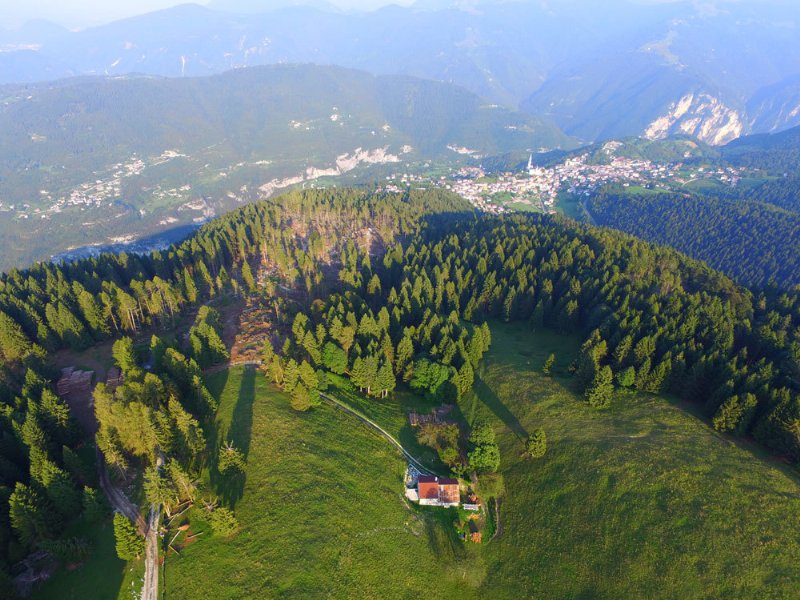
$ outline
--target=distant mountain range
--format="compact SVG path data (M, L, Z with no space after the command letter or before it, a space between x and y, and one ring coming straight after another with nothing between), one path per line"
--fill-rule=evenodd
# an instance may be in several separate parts
M778 131L800 124L800 5L795 2L760 1L635 4L620 0L597 2L550 0L546 2L452 2L432 0L407 7L391 6L368 13L343 13L320 1L313 6L291 0L262 3L240 0L234 3L212 1L211 6L185 5L73 33L40 20L16 31L0 33L0 82L30 82L83 74L108 75L143 73L166 76L208 75L238 67L277 63L336 64L382 74L405 74L458 84L493 102L551 117L565 132L586 142L631 135L657 138L682 132L712 144L723 144L743 134Z

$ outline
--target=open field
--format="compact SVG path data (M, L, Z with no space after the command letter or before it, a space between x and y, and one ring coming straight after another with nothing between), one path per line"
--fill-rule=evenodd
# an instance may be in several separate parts
M349 416L327 405L303 415L291 410L287 396L273 389L261 374L242 367L211 375L208 387L222 398L217 423L220 439L231 439L247 454L248 468L242 486L214 483L220 496L234 506L242 531L231 539L205 537L166 560L166 598L216 598L321 597L414 598L422 588L439 597L473 597L484 575L476 549L464 547L455 537L449 512L422 511L408 507L402 498L404 463L392 446Z
M667 399L644 395L618 395L610 411L592 411L576 392L566 369L577 352L577 340L547 332L528 332L523 325L493 325L493 341L473 393L460 402L460 415L469 422L488 420L496 425L502 452L501 476L506 493L501 504L502 535L481 550L488 575L479 593L501 598L544 597L751 597L766 590L770 597L790 597L800 581L792 566L800 557L800 545L795 535L800 499L800 482L795 471L777 463L754 447L735 443ZM419 410L425 410L424 401L401 393L396 400L370 401L340 390L339 395L398 436L406 445L413 436L405 420L403 402L411 398ZM546 429L550 450L545 458L537 461L522 457L525 439L537 426ZM552 377L543 377L539 371L551 351L558 357Z
M110 519L98 524L86 524L82 519L72 525L67 534L87 538L93 545L92 555L83 563L75 569L62 568L48 581L42 585L34 588L34 592L30 598L34 600L82 600L90 598L133 600L139 597L143 572L143 566L140 560L127 564L116 556L113 526Z
M502 453L501 474L505 492L500 505L500 536L480 547L461 543L455 536L452 512L409 507L401 497L404 462L388 443L348 415L326 404L303 415L293 412L286 397L255 370L239 367L209 375L208 387L221 401L214 433L207 431L212 447L231 439L248 457L246 477L231 481L205 473L206 481L237 514L242 530L230 540L206 534L167 559L163 581L166 598L326 597L413 598L424 588L442 598L792 597L798 583L800 485L795 471L715 433L703 422L665 398L619 394L610 410L599 413L586 406L575 392L566 369L576 354L577 340L545 332L532 333L523 326L495 324L493 344L472 394L463 399L454 415L469 422L486 419L495 424ZM338 385L329 391L353 404L413 449L415 441L405 416L408 408L427 411L433 406L403 391L393 400L366 400ZM35 597L80 597L94 573L111 569L93 560L77 571L61 573ZM522 457L524 438L539 425L548 433L549 453L541 460ZM123 599L132 578L117 559L112 574L100 582ZM551 351L558 356L553 378L540 375L540 368ZM437 466L435 456L416 447L424 461ZM114 548L109 527L101 547Z
M498 425L506 493L500 514L504 534L484 549L489 576L482 589L496 598L559 597L613 598L786 597L795 596L800 579L796 568L800 555L797 527L800 510L800 486L796 473L714 432L703 422L662 398L646 396L618 396L609 411L597 412L581 402L570 388L571 380L543 377L538 372L550 352L555 352L563 368L573 359L575 348L565 338L547 333L532 335L517 325L493 327L493 344L476 388L479 399L462 409L468 416L473 409L478 418L491 417ZM548 455L539 461L521 458L524 436L538 426L545 427L549 444Z

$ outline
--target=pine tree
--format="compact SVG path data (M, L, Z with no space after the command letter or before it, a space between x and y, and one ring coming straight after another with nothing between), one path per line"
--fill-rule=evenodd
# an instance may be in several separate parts
M186 267L183 271L183 276L182 280L184 293L188 302L194 304L198 298L198 293L196 284L192 276Z
M166 470L174 488L176 490L179 501L187 501L194 502L197 490L195 483L191 476L183 469L177 460L171 459L167 464Z
M363 387L365 387L368 395L371 395L374 387L375 387L378 373L378 358L374 355L369 355L363 360L364 368L364 374Z
M549 376L556 361L556 357L555 354L551 353L546 360L542 368L542 373Z
M75 487L72 480L66 472L51 461L45 459L42 463L37 477L53 507L65 520L70 518L78 513L81 505L81 494Z
M397 375L400 375L404 373L414 357L414 346L411 337L405 332L397 346L397 350L395 354L395 361L394 370Z
M367 388L366 369L363 359L359 356L357 356L353 364L351 371L351 379L353 384L361 390Z
M283 376L283 389L286 391L291 393L294 388L297 384L300 378L299 367L297 363L294 359L289 359L284 369Z
M218 462L217 467L220 473L227 475L238 473L243 473L246 467L246 462L243 453L235 447L232 442L228 442L220 448L218 455Z
M104 518L109 512L109 507L102 493L97 489L86 486L83 491L82 498L82 502L83 514L89 522L95 522Z
M9 516L12 527L22 543L29 546L39 541L53 536L58 533L61 527L61 522L57 515L44 497L32 487L17 481L14 491L9 498Z
M124 374L128 374L138 370L138 364L134 348L134 344L132 339L128 337L123 337L114 342L112 349L112 355L116 363Z
M458 371L456 375L456 385L458 397L461 398L473 388L475 374L469 361L465 361L461 368Z
M22 328L10 317L5 313L0 310L0 355L6 362L12 362L21 358L29 352L32 348L32 344L25 334Z
M742 395L734 395L728 398L718 409L712 421L715 429L722 432L732 431L740 435L746 434L754 417L758 402L755 395L749 393Z
M629 366L617 375L617 382L619 386L626 389L631 387L634 385L636 378L636 372L634 366Z
M208 519L212 529L215 534L223 536L230 536L239 528L239 524L232 511L224 507L217 507L210 512Z
M137 559L144 554L145 547L144 540L140 535L135 525L126 517L119 513L115 513L114 518L114 531L116 543L116 552L119 558L126 561Z
M586 391L586 399L590 406L599 409L606 408L610 405L613 394L613 373L610 367L605 366L600 368L590 386Z
M253 292L256 288L256 284L249 264L247 260L243 260L241 270L242 280L244 281L246 288L249 292Z
M292 408L300 412L306 412L312 407L311 394L304 384L298 383L294 388L291 394L291 404Z
M379 369L376 378L376 386L380 391L382 397L385 397L395 390L396 384L396 379L392 368L389 362L384 362Z
M547 440L545 432L542 428L537 428L529 437L526 442L526 453L533 458L540 458L544 456L547 450Z
M178 505L179 499L179 495L174 483L162 470L155 466L151 466L145 470L143 487L146 499L150 504L163 507L167 516L170 517L173 509Z
M325 368L336 374L340 375L344 374L347 368L347 356L343 349L342 349L332 341L327 341L324 346L322 353L322 363Z

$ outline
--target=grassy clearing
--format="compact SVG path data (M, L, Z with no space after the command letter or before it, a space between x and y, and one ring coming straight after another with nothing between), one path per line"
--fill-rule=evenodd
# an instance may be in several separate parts
M404 388L399 388L392 397L377 401L373 398L368 398L354 390L348 379L332 375L328 377L332 385L327 393L335 396L377 423L398 440L417 460L437 473L446 474L450 471L440 460L435 450L418 442L415 430L410 426L407 415L412 409L422 414L429 413L440 405L415 394ZM457 420L462 417L457 409L451 416Z
M209 377L209 388L221 398L215 443L230 438L249 456L246 477L239 482L207 480L236 511L243 530L230 540L206 536L166 561L167 598L323 597L414 598L423 590L447 598L793 597L797 588L799 489L796 473L713 431L703 422L667 399L642 395L619 395L609 411L595 412L583 402L566 370L576 353L578 340L545 332L532 333L518 325L494 325L494 339L474 391L459 404L460 416L469 422L486 419L495 424L502 453L501 475L481 485L506 489L500 504L500 535L482 547L462 544L455 536L452 511L410 509L401 499L403 460L385 441L349 416L326 404L302 416L290 410L288 400L256 372L238 368ZM425 412L434 406L403 391L391 400L366 400L338 381L330 391L358 408L413 449L415 441L405 415L411 406ZM549 453L541 460L522 457L525 437L539 425L548 433ZM558 357L552 378L541 375L541 368L551 351ZM435 457L416 446L422 458L435 466Z
M706 424L662 398L646 396L619 396L609 411L596 412L580 401L568 379L542 377L539 370L550 352L555 352L562 368L574 357L576 345L563 337L545 333L533 336L518 326L494 326L492 344L475 397L463 411L479 418L492 418L499 428L506 493L501 510L502 535L485 548L489 576L483 589L497 598L544 597L792 597L800 580L796 568L800 553L797 531L800 498L797 475L712 431ZM524 436L538 426L546 428L549 444L548 455L538 461L522 458Z
M166 562L165 586L167 598L313 598L318 597L415 598L423 588L440 597L474 596L484 576L480 560L456 538L450 522L455 517L446 511L420 510L408 507L402 497L402 477L405 466L398 453L381 438L343 412L326 405L303 415L290 409L288 397L272 388L263 376L251 370L236 368L209 377L209 388L221 398L217 422L217 439L232 438L247 455L248 469L240 487L208 477L211 484L234 508L242 527L240 533L230 539L205 536L183 549L181 556L171 555Z
M143 572L143 564L139 561L128 564L118 558L115 551L115 542L111 518L99 524L88 524L81 520L71 525L65 535L83 537L89 539L93 545L92 555L83 563L73 568L60 568L50 580L35 588L30 598L34 600L82 600L88 598L101 598L125 600L132 600L139 597Z
M583 216L582 204L583 198L577 195L564 192L559 192L555 201L554 208L559 212L572 219L579 219Z

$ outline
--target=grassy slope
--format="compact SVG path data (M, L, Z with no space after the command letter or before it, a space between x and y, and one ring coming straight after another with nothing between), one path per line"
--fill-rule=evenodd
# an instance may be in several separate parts
M544 597L790 597L797 590L800 547L796 533L800 503L797 476L710 430L707 425L659 397L619 396L610 410L596 413L578 400L567 379L541 377L538 371L549 353L555 351L562 369L571 361L576 347L563 337L547 334L531 335L518 326L495 326L493 344L477 388L479 400L468 401L463 412L494 418L499 427L506 495L500 512L504 534L485 548L489 574L484 590L499 598ZM524 436L538 426L545 427L551 448L541 461L521 459Z
M502 535L482 548L464 547L451 537L448 512L408 510L400 498L402 462L389 445L349 417L326 405L303 416L292 412L285 396L271 388L261 376L238 369L215 375L208 384L222 399L218 422L221 437L231 437L248 452L248 474L242 489L218 488L235 506L243 531L234 539L204 538L167 562L167 590L169 598L308 597L416 597L423 587L442 597L722 597L791 597L797 584L796 566L800 553L796 530L800 499L796 474L711 431L707 425L665 399L646 396L619 396L610 410L596 413L581 402L564 371L576 352L575 340L546 333L531 334L520 327L499 325L475 392L459 406L467 420L488 419L497 425L506 493L501 506ZM336 392L405 441L412 435L405 424L403 401L364 401L341 390ZM551 445L547 456L539 461L521 458L524 437L537 426L545 427ZM541 377L539 370L550 351L558 355L554 378Z
M301 416L290 409L287 396L274 390L260 374L237 368L211 376L209 387L222 398L218 417L219 437L232 437L248 454L248 469L241 496L228 488L218 490L232 501L243 530L230 540L208 536L185 548L180 558L171 557L166 564L166 589L168 598L323 597L414 598L423 587L438 597L462 596L479 585L480 563L468 563L468 551L450 534L455 530L445 525L452 517L446 512L410 510L402 499L403 461L388 444L347 415L327 405ZM249 438L249 446L240 442Z

